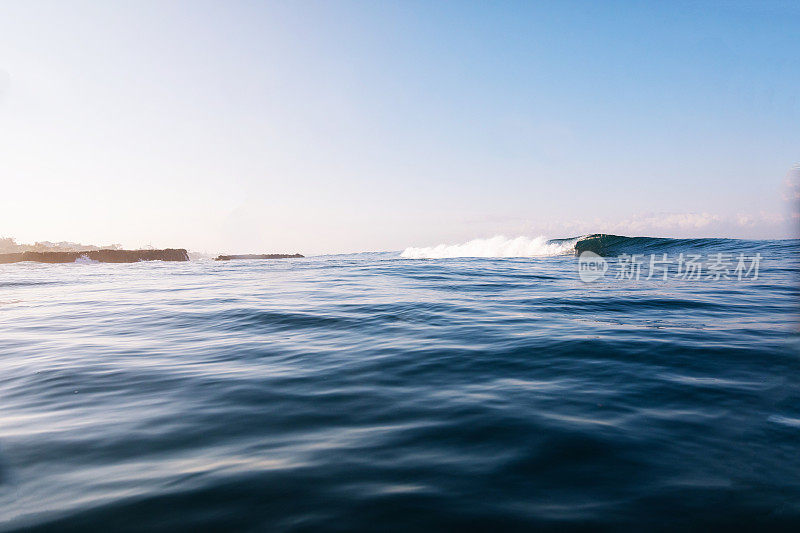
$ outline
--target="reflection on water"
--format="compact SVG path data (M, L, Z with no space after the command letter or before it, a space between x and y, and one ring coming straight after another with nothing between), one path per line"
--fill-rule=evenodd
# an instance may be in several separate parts
M195 529L354 530L560 527L679 526L698 519L716 526L788 526L800 524L800 361L795 338L798 296L796 250L786 246L759 246L766 259L759 283L607 280L589 285L578 280L575 258L409 260L390 253L277 261L59 265L14 264L0 266L0 523L3 529Z

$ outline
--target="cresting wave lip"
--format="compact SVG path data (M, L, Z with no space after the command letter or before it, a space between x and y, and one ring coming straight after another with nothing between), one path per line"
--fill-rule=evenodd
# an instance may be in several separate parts
M691 238L635 237L607 234L591 234L560 239L548 239L542 236L533 238L520 236L515 238L500 236L484 239L476 239L460 244L442 244L431 247L408 247L399 255L403 258L415 259L466 258L511 258L542 257L573 254L579 255L587 250L602 256L615 256L626 254L677 253L684 250L702 253L711 249L725 250L730 253L746 250L755 251L768 247L785 247L796 249L800 243L800 239L791 239L780 241L759 241L722 238Z
M788 251L796 251L800 243L800 239L770 240L749 240L726 238L675 238L638 236L634 237L609 234L592 234L573 239L565 239L574 241L574 252L577 256L586 251L590 251L602 256L616 256L624 254L642 254L665 253L669 254L685 252L703 254L714 252L725 253L754 253L768 249L780 249Z

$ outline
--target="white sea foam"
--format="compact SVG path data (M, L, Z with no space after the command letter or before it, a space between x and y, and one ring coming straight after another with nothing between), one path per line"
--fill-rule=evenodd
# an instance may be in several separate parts
M460 244L442 244L433 247L407 248L401 253L401 257L415 259L473 257L534 257L559 255L571 252L574 248L575 240L551 242L546 237L542 236L531 238L522 236L514 238L508 238L501 235L486 239L476 239Z
M85 254L80 255L75 261L76 264L100 264L100 261L93 260Z

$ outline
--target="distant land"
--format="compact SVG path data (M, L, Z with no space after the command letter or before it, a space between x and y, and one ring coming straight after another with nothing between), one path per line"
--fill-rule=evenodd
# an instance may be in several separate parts
M0 264L28 261L47 263L68 263L86 261L109 263L130 263L142 261L189 261L193 259L212 259L212 255L196 252L191 252L181 248L154 249L149 247L144 249L126 250L119 244L104 245L100 246L64 241L59 242L41 241L31 244L17 243L14 238L4 237L0 239ZM218 255L214 260L223 261L245 259L273 259L304 258L300 253L293 254L234 254Z
M71 263L83 261L93 261L107 263L133 263L141 261L189 261L188 252L184 249L124 250L118 249L102 249L100 250L68 251L30 251L0 254L0 264L13 263L27 261L46 263Z

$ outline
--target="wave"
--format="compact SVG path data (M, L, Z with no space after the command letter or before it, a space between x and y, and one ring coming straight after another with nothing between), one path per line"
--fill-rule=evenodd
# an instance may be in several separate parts
M573 252L576 239L549 240L542 236L531 238L526 237L508 238L501 235L487 239L476 239L460 244L443 244L433 247L407 248L401 253L401 257L416 259L479 257L489 258L500 257L535 257L560 255Z
M460 244L441 244L433 247L407 248L401 253L401 257L415 259L454 258L478 257L487 258L538 257L573 254L578 255L588 250L602 256L614 256L625 254L677 253L681 251L703 252L714 249L727 253L754 252L770 248L778 248L797 250L800 246L799 239L759 241L724 238L692 238L634 237L609 234L590 234L581 236L558 239L548 239L542 236L533 238L525 237L509 238L501 236L485 239L476 239Z
M574 246L574 254L579 255L585 251L591 251L602 256L615 256L623 254L682 253L680 252L704 254L708 253L754 253L769 250L775 250L796 251L800 243L799 239L771 240L747 240L727 238L675 238L653 237L633 237L608 234L593 234L576 238Z
M99 264L102 262L95 260L91 259L87 254L83 254L76 258L74 262L74 263L79 264Z

